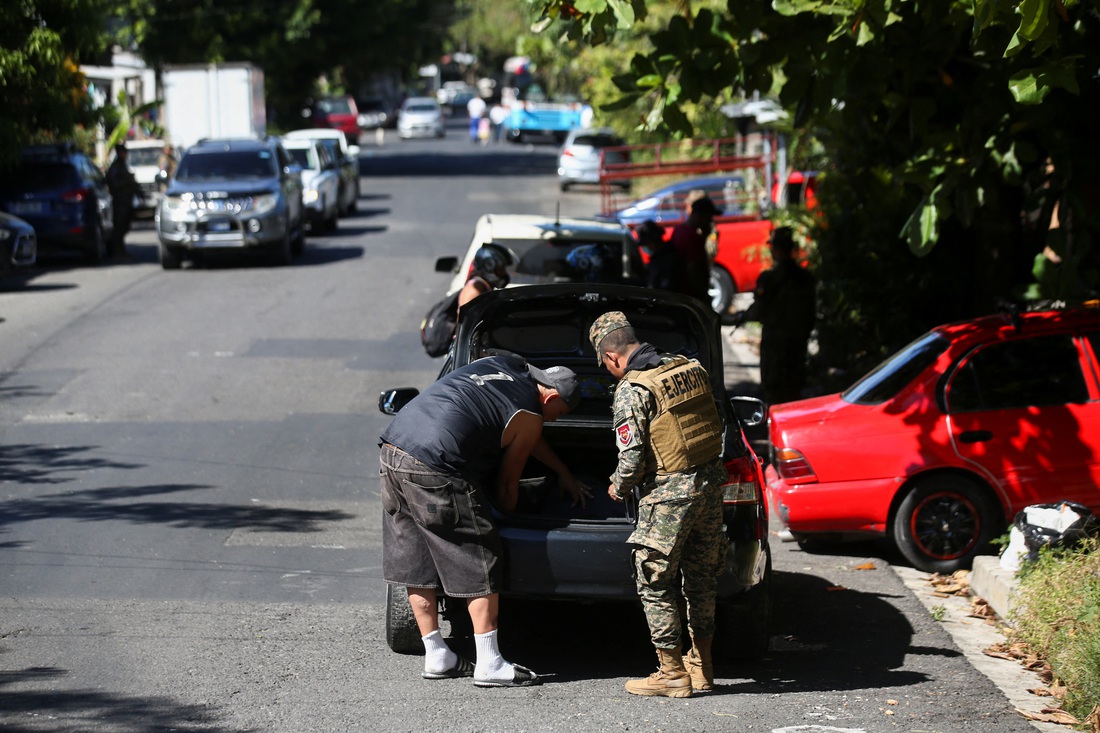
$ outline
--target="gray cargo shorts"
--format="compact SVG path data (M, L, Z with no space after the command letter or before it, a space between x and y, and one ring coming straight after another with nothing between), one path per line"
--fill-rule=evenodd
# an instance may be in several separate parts
M409 587L441 589L446 595L458 598L480 597L498 592L501 578L501 540L492 518L484 490L457 477L439 472L390 444L382 443L380 454L380 471L383 512L383 577L386 582Z

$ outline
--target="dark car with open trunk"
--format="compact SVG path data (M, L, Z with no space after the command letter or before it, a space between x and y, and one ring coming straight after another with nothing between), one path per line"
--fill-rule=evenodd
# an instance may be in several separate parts
M517 354L536 367L567 366L577 374L583 398L579 408L543 428L545 438L578 479L593 488L593 496L582 509L555 489L556 475L531 458L521 481L519 506L513 511L493 510L504 544L504 580L502 595L582 601L615 600L638 602L626 541L634 526L636 505L612 502L606 490L617 460L611 420L611 404L616 381L597 361L588 338L590 324L604 311L624 311L641 340L697 360L708 369L725 427L724 454L729 479L723 488L725 529L729 542L725 574L720 578L716 653L726 658L757 659L768 649L771 568L761 464L744 437L742 427L763 422L765 409L758 399L727 396L723 380L723 360L717 315L697 300L663 291L620 285L550 284L498 289L480 296L463 307L453 346L444 362L441 375L483 357L503 353ZM416 653L423 648L406 596L388 585L386 641L394 651ZM383 413L394 414L418 393L414 388L383 391L378 404ZM468 622L464 603L441 599L443 616L458 626Z

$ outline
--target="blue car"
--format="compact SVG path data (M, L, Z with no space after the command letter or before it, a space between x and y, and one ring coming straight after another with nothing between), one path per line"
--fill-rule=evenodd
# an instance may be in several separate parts
M67 143L28 146L23 149L18 167L0 181L0 210L25 220L37 233L38 252L73 250L81 252L92 262L99 263L106 257L107 244L113 234L112 201L103 173L88 156Z
M732 216L746 214L753 205L746 190L744 178L740 175L731 174L685 179L663 187L617 210L597 216L601 220L617 221L632 227L636 226L647 220L652 220L658 223L675 223L687 218L686 201L693 192L702 190L719 208L719 216Z

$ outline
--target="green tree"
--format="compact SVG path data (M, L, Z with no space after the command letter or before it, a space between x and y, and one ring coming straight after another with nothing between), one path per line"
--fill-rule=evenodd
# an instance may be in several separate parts
M102 0L74 0L64 3L25 1L0 4L0 109L5 110L0 117L0 171L17 163L20 147L34 140L67 139L78 125L92 126L95 120L86 91L86 81L79 69L80 64L97 57L105 45L106 3Z
M614 44L657 11L674 10L667 22L644 32L650 47L637 51L614 81L623 106L640 105L651 110L643 125L651 131L690 135L694 125L687 111L704 100L757 91L774 95L790 110L798 134L817 139L829 154L829 165L821 176L820 214L813 232L825 320L821 332L824 355L833 365L861 369L935 322L990 311L999 300L1024 296L1073 299L1090 296L1097 289L1097 150L1091 139L1100 115L1096 69L1100 68L1100 17L1092 0L1024 0L1020 2L937 0L737 0L717 9L708 3L631 0L530 0L550 23L550 32L592 44ZM1048 230L1056 203L1060 228Z

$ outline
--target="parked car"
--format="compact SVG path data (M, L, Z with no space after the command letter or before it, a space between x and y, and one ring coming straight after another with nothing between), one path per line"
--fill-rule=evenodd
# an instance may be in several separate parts
M308 128L289 132L284 135L284 139L312 139L320 141L339 164L339 212L341 216L346 216L356 211L360 192L360 170L359 161L360 147L356 145L349 145L345 137L339 131L319 128Z
M752 291L761 272L771 264L767 241L773 225L770 220L761 217L759 202L753 201L740 174L732 173L686 179L664 186L615 211L599 215L598 219L620 221L633 228L650 219L670 229L686 218L687 200L697 192L705 193L718 207L720 213L715 217L714 244L715 259L711 269L708 293L715 312L726 313L736 293Z
M313 127L335 129L343 133L349 145L358 144L360 131L359 124L359 110L353 97L345 95L341 96L324 97L316 100L313 105L311 118Z
M629 163L629 157L626 151L606 150L625 145L623 140L608 129L574 129L569 132L559 153L558 168L559 185L563 192L578 183L589 184L600 184L601 154L605 157L604 163L611 165ZM627 179L615 183L621 188L627 189L631 186Z
M15 169L0 179L0 210L23 219L35 229L39 253L72 250L81 252L94 263L102 262L107 252L107 243L113 235L112 201L102 172L89 157L69 143L28 146L22 149L20 161Z
M6 273L19 268L29 267L35 264L37 256L37 244L35 231L29 223L15 216L0 212L0 274Z
M301 169L293 161L277 138L269 137L260 139L210 139L201 141L187 149L156 213L155 220L160 246L160 261L164 269L179 269L184 257L219 252L261 252L272 258L275 264L285 265L304 249L306 217L302 199Z
M728 397L724 388L722 348L716 315L690 297L644 288L617 285L549 284L489 291L462 307L454 346L443 365L442 375L482 357L506 352L521 356L538 368L561 364L577 372L583 399L577 410L544 427L543 436L579 480L592 487L605 487L618 459L612 432L611 401L616 380L598 365L587 335L594 318L609 310L623 310L641 338L664 350L695 358L708 369L725 425L724 453L729 479L723 489L726 534L729 540L725 571L720 579L715 653L723 657L759 659L769 646L771 561L760 462L745 440L742 426L764 418L764 405L757 399ZM618 600L638 602L627 540L636 521L636 504L612 502L605 489L594 492L586 506L573 506L553 490L556 476L536 461L530 461L521 481L519 506L509 512L493 506L493 515L503 541L503 595L568 600ZM423 648L405 593L387 587L386 640L393 651L412 653ZM383 391L378 408L393 415L419 391L407 388ZM459 624L466 613L464 599L443 598L443 615Z
M430 97L410 97L403 102L398 114L397 130L400 138L405 139L417 137L431 137L442 138L446 135L442 109L437 101Z
M339 165L328 148L318 139L298 138L300 139L284 139L283 144L292 159L302 170L303 202L311 228L331 231L337 228L340 200L340 178Z
M381 97L366 97L356 101L359 112L359 127L363 130L394 127L396 121L393 107Z
M155 212L156 207L162 197L170 169L174 170L177 160L174 152L168 153L171 148L164 140L149 139L147 140L128 140L125 144L127 151L127 163L134 175L139 187L139 193L134 200L134 215L151 217Z
M770 505L794 538L803 541L861 536L888 537L914 566L924 571L946 573L969 566L1023 506L1067 499L1100 511L1100 308L1085 308L992 316L937 327L909 344L842 393L773 406L769 428L773 460L767 471Z
M473 236L461 259L453 256L438 257L435 267L437 272L455 272L446 294L460 290L471 275L475 253L485 244L496 244L509 252L511 260L507 267L512 286L554 282L595 282L637 284L644 282L644 271L636 240L627 228L618 224L581 219L558 218L535 215L515 215L485 214L478 219Z

